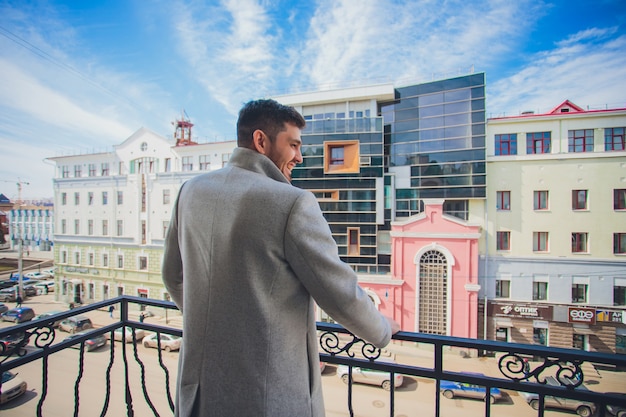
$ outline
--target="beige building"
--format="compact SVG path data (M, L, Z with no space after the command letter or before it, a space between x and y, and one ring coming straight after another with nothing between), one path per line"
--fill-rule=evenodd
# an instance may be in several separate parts
M625 147L626 109L585 110L566 100L547 114L523 114L519 116L489 119L487 126L487 214L485 222L487 252L482 265L483 289L487 307L482 309L485 319L482 331L487 338L523 343L537 343L554 346L626 353L626 197L626 151Z
M159 299L168 299L161 281L161 267L164 238L179 188L189 178L222 167L236 145L235 141L198 144L191 140L191 122L179 120L173 140L163 137L143 127L109 152L48 158L56 164L56 174L54 179L55 211L54 256L59 292L55 293L58 299L70 303L86 303L110 298L123 294Z

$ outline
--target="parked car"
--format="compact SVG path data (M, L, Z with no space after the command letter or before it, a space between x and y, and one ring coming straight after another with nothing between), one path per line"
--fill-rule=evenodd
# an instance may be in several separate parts
M90 336L89 338L85 340L85 348L88 352L99 348L107 344L107 339L104 334ZM64 339L67 340L71 340L79 338L79 337L90 333L90 330L84 330L71 334ZM80 342L77 341L76 344L71 345L71 348L80 349Z
M15 290L13 287L9 287L11 288L5 288L1 290L0 291L0 302L15 302L17 297Z
M63 331L68 332L73 334L82 330L93 328L93 324L91 320L87 317L83 316L73 316L63 320L59 323L58 328Z
M26 333L22 332L17 333L9 334L5 336L0 339L0 354L6 355L10 351L17 347L17 346L21 344L25 346L29 343L29 338L26 337Z
M179 350L182 341L182 337L160 333L160 348L167 352L172 351ZM157 333L153 333L148 335L143 338L143 343L144 347L157 348Z
M50 269L45 269L41 271L44 273L50 274L48 275L52 278L53 278L55 274L55 268L48 268Z
M356 367L352 367L352 378L353 382L379 386L388 391L391 389L391 384L390 380L391 374L387 372L364 368ZM341 378L344 383L349 384L349 367L345 365L337 365L337 374L339 378ZM403 378L401 374L394 374L394 386L397 387L401 386L403 382Z
M23 287L24 295L28 297L30 297L38 295L38 293L37 289L34 285L28 284L30 285L24 285ZM16 290L17 292L17 288L16 286Z
M34 320L45 319L55 315L63 312L64 311L56 310L52 310L54 311L50 311L42 313L38 315L34 318ZM58 320L53 322L52 327L58 327L61 321L62 320Z
M0 281L0 290L12 287L15 285L15 282L9 279L8 280L4 280Z
M590 402L574 399L564 398L549 396L544 396L544 403L546 408L556 408L574 411L582 417L590 417L596 412L596 405ZM520 392L520 394L535 411L539 408L539 395L535 393ZM556 386L563 386L557 379L551 376L547 376L545 379L547 385ZM576 390L589 390L584 385L580 385Z
M13 285L19 281L19 274L17 273L12 273L10 277L10 281L13 281ZM24 275L22 275L22 281L25 282L30 280L30 278Z
M55 284L56 283L52 280L46 280L48 281L43 281L33 284L37 291L37 294L41 295L42 294L46 294L50 292L54 292Z
M127 343L133 343L133 329L129 327L125 327L123 328L119 328L114 330L114 341L121 341L123 340ZM145 336L145 332L143 329L135 328L135 337L137 341L141 340ZM107 337L110 338L110 333L107 333Z
M485 386L453 381L442 380L440 383L440 391L445 398L450 399L458 397L474 398L482 400L486 400L487 391ZM489 402L492 404L502 397L502 393L496 386L490 389L490 395ZM477 373L467 372L467 374L471 374L477 376L484 376L483 374Z
M15 323L20 323L32 320L35 316L35 313L33 309L29 307L19 307L8 310L0 315L2 321L11 321Z
M6 304L2 303L0 303L0 314L5 312L9 310L9 308Z
M39 280L45 280L51 278L51 275L47 273L43 272L29 272L24 274L24 277L26 277L30 279Z
M9 371L2 372L2 384L0 388L0 404L4 404L20 396L26 392L27 387L27 383L20 378L15 374Z
M616 417L626 417L626 406L612 405L607 405L606 408L608 412L612 415ZM611 393L607 393L609 394L624 397L625 400L626 398L626 394L622 393L618 393L612 392Z

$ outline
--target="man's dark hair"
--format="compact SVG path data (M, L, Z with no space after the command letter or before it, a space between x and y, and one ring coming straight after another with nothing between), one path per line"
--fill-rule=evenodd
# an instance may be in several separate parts
M305 126L306 122L300 113L293 107L283 105L271 99L260 99L247 102L240 111L237 126L237 146L250 148L253 141L253 132L258 129L263 131L269 138L273 142L280 131L285 130L285 123L290 123L301 129Z

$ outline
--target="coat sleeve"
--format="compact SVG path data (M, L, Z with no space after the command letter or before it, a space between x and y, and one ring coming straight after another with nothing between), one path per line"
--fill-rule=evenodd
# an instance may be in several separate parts
M164 254L162 266L162 277L164 285L172 299L181 312L183 312L183 266L179 242L178 217L178 206L180 202L182 186L174 206L171 218L166 235L164 249Z
M391 329L387 320L376 308L370 298L360 286L355 272L339 258L336 244L316 199L310 192L304 192L298 199L294 205L288 220L285 241L285 251L289 263L296 275L320 307L335 320L352 333L380 348L388 344L391 337Z

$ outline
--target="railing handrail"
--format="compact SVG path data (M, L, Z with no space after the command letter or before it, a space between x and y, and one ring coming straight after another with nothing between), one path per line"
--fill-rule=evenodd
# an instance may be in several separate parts
M347 330L336 324L318 322L317 327L320 337L320 357L322 361L334 364L343 364L352 367L363 367L398 374L410 375L435 380L437 392L443 379L484 386L488 389L501 388L538 394L541 400L546 396L562 397L592 402L604 408L608 403L626 407L626 398L601 392L574 389L585 381L581 366L584 362L614 366L626 370L626 355L611 354L550 347L408 332L400 332L393 336L394 341L425 344L432 347L432 367L425 367L389 362L382 358L380 350L350 334ZM88 334L78 337L78 341L86 340L90 335L112 333L116 328L127 327L182 336L182 329L129 319L129 305L149 306L171 310L178 310L173 302L123 295L117 297L74 308L44 319L22 323L0 330L0 339L10 334L26 333L37 340L33 344L37 349L24 349L19 353L0 358L0 373L48 356L73 345L76 341L61 341L53 344L55 331L52 327L53 322L97 310L106 309L112 305L119 305L120 320L92 330ZM496 377L446 370L444 366L445 356L449 348L457 348L480 352L496 352L503 355L499 358L498 365L503 377ZM543 358L544 363L537 366L529 373L522 372L521 366L524 355ZM543 372L554 366L562 386L547 385ZM326 343L326 338L330 338L331 343ZM575 379L580 372L579 382ZM490 404L486 404L488 414Z

